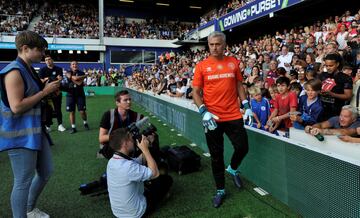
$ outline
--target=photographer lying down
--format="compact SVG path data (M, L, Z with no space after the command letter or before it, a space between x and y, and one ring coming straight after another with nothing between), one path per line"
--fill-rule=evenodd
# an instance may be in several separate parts
M148 148L149 142L146 137L143 135L140 143L139 140L134 141L132 134L125 128L120 128L111 132L109 144L114 151L114 155L109 161L107 167L107 179L108 189L111 207L113 214L117 217L141 217L150 213L155 207L167 194L172 184L172 178L168 175L160 175L157 165ZM136 158L131 158L130 156L134 151L136 147L135 142L142 153L142 154ZM148 181L152 179L156 180ZM146 162L147 166L144 165Z
M309 126L305 126L305 132L310 134L314 136L321 135L337 135L341 140L349 142L360 142L360 140L356 140L359 138L350 137L355 135L359 135L360 129L360 121L358 120L358 116L357 109L350 105L343 106L339 116L332 117L326 121Z

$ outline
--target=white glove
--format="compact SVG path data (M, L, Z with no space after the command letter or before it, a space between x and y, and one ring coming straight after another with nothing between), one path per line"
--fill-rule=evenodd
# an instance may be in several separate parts
M216 120L217 120L220 118L215 115L207 111L207 112L204 113L202 121L203 122L203 126L207 129L209 130L213 130L217 128Z

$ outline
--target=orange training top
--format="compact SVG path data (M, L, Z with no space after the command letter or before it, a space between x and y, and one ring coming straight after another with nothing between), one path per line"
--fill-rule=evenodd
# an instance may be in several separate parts
M196 65L193 83L193 87L198 87L203 89L203 101L209 111L219 117L218 122L235 120L242 118L240 111L240 107L238 99L237 82L243 80L239 67L239 61L233 57L224 56L223 60L218 60L212 56L202 61Z

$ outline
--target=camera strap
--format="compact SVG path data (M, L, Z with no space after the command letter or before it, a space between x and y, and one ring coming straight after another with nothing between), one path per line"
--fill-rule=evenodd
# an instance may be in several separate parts
M119 156L124 158L125 159L130 160L134 160L132 158L127 155L126 155L121 152L115 151L114 154L119 155Z

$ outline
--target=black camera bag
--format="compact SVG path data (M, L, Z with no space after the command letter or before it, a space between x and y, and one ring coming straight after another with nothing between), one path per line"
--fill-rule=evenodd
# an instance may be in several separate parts
M181 145L183 146L176 146L169 149L167 153L168 155L167 159L168 161L169 168L175 171L180 175L189 173L197 171L199 171L201 166L201 159L200 155L197 154L187 146L185 145Z

